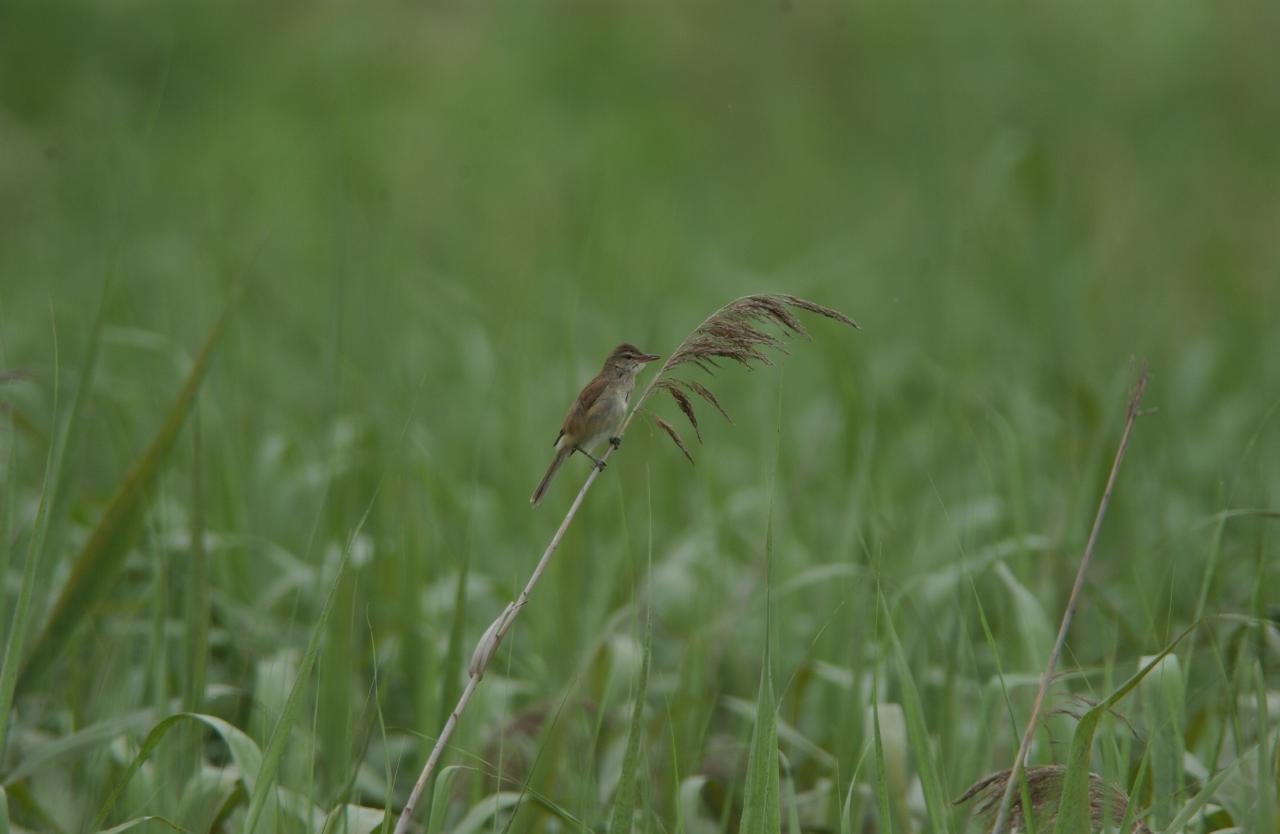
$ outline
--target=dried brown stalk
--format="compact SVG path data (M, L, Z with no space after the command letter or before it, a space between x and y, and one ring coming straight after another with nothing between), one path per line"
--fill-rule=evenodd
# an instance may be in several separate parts
M1123 431L1081 560L1060 626L1032 706L1031 714L1025 729L1011 771L1014 777L1006 780L1001 801L992 826L992 834L1001 834L1005 829L1010 806L1039 718L1040 713L1049 684L1053 677L1079 598L1102 523L1107 511L1120 466L1123 460L1135 420L1140 413L1139 408L1147 380L1146 363L1142 362L1137 383L1131 392Z
M812 313L861 329L852 319L837 311L791 295L767 294L741 297L716 311L694 330L670 356L638 398L617 435L621 437L655 388L667 391L698 433L697 419L690 399L683 392L688 391L703 399L728 419L716 397L703 385L686 380L666 379L668 372L682 365L696 365L711 374L717 366L716 359L728 359L750 368L753 362L772 364L764 350L782 350L782 338L760 328L773 325L785 334L809 335L789 307ZM461 716L475 692L491 658L528 599L601 470L593 466L518 598L509 604L483 634L474 651L468 667L468 681L454 710L450 713L398 819L394 834L405 834L430 778ZM675 428L649 411L645 411L688 458L693 460ZM605 462L616 449L611 445L604 450L601 460Z

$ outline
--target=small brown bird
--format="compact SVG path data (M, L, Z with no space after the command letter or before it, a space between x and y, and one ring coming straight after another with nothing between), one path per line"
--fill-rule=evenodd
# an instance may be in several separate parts
M634 388L636 377L645 364L658 359L658 355L646 354L629 343L622 343L612 351L599 374L584 387L569 410L554 444L556 453L547 470L530 498L530 503L537 506L554 475L566 459L575 451L582 453L594 462L599 469L605 464L592 455L590 450L606 438L615 448L621 443L616 434L626 415L628 400Z

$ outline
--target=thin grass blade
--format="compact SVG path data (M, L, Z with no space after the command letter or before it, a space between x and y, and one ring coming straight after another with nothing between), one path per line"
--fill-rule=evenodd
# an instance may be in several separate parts
M448 645L445 664L442 668L446 671L441 676L438 724L443 725L458 695L459 688L457 676L449 671L463 668L464 637L465 633L467 606L467 596L466 589L470 565L469 548L463 555L454 591L454 602L450 625Z
M247 791L252 790L260 770L262 758L258 747L246 734L221 718L205 714L183 712L169 716L157 723L148 734L128 767L115 782L96 816L93 827L98 828L106 818L125 788L171 729L181 722L199 722L216 732L227 747L239 773L239 779Z
M1140 688L1141 704L1146 726L1152 785L1151 808L1152 820L1155 827L1163 827L1175 816L1175 808L1183 792L1184 754L1183 737L1185 698L1182 672L1176 655L1167 655L1156 667ZM1140 658L1140 665L1149 662L1150 658Z
M10 624L0 667L0 750L4 747L12 703L20 682L19 666L31 618L30 608L37 568L42 559L51 514L56 503L62 479L64 454L78 426L79 418L91 387L102 330L102 299L100 295L85 357L81 367L79 386L68 418L61 431L57 431L57 396L59 388L59 368L56 327L54 331L54 426L51 433L58 439L50 446L46 459L44 483L28 547L21 586Z
M96 834L117 834L151 823L158 823L172 830L189 834L189 830L162 816L153 815L135 818L108 829L101 830Z
M473 806L453 830L451 834L477 834L484 829L486 823L503 811L519 804L523 798L523 794L513 791L493 793Z
M1089 797L1090 771L1093 738L1099 723L1104 715L1138 685L1197 626L1193 624L1180 634L1149 662L1100 703L1087 711L1078 723L1072 740L1053 834L1090 834L1093 825Z
M448 800L452 792L455 779L460 773L474 771L474 768L456 765L443 768L437 777L433 790L432 800L425 834L441 834L444 829L448 807Z
M766 623L760 682L758 688L755 722L749 754L744 792L744 807L738 834L781 834L779 753L777 742L777 719L775 697L772 680L771 631L771 600L769 592L773 544L773 511L771 494L766 534Z
M872 733L875 770L875 779L873 786L879 818L880 830L888 834L893 834L894 828L890 803L886 758L881 724L880 705L880 665L877 661L872 666L871 709ZM881 606L877 605L873 607L873 636L876 641L880 641L880 620ZM882 593L877 584L877 598Z
M320 834L368 834L382 827L388 812L380 809L353 804L344 804L334 808L326 817Z
M787 759L782 756L782 762L786 775L783 781L783 792L788 801L787 810L787 834L803 834L799 816L799 804L794 775Z
M651 613L647 615L641 668L620 776L609 823L609 834L631 834L635 815L638 781L640 774L641 748L645 725L644 711L651 657L652 637Z
M883 612L886 633L888 637L901 690L902 704L905 714L908 736L917 767L930 821L930 830L949 833L953 827L953 821L942 785L924 717L924 708L904 653L892 622L885 599L881 595L880 602Z
M757 699L757 708L747 768L743 814L739 830L740 834L781 834L779 765L776 730L774 695L770 672L771 656L766 640Z
M207 560L204 539L205 529L202 484L201 434L198 404L192 408L192 472L190 526L190 560L187 566L187 583L184 608L185 628L185 708L189 711L198 712L202 706L201 701L205 688L210 606Z
M882 734L879 698L873 689L871 709L875 772L873 787L876 799L881 831L887 834L893 834L894 828L888 785L888 770Z
M1219 787L1232 774L1235 763L1220 771L1212 778L1204 786L1194 797L1183 805L1178 813L1162 831L1161 834L1178 834L1184 830L1195 816L1214 796Z
M1254 831L1276 831L1277 786L1275 757L1280 753L1280 746L1272 746L1268 708L1268 691L1260 662L1255 660L1251 669L1256 697L1258 743L1256 757L1258 794L1255 806L1256 817L1254 823Z
M3 775L3 781L7 784L21 781L42 770L68 767L75 758L85 756L124 735L143 731L154 724L161 714L152 708L145 708L92 723L75 731L32 746L25 751L21 761ZM181 709L176 699L169 704L171 709Z
M152 441L119 485L114 496L72 567L70 574L54 604L48 621L29 654L19 680L19 689L43 672L60 653L76 628L87 619L97 605L109 592L122 565L146 495L154 485L170 450L193 404L214 352L229 322L233 307L228 306L210 332L184 383Z
M15 496L17 488L16 477L16 443L13 439L13 423L12 412L8 412L5 429L10 440L7 459L5 463L4 488L3 496L0 496L0 588L6 587L7 574L12 556L13 527Z
M299 716L302 703L302 696L324 640L325 628L333 609L350 562L352 546L367 520L373 505L371 500L347 542L328 592L280 715L273 728L264 751L259 777L251 792L249 806L242 831L246 834L253 834L264 809L290 733Z

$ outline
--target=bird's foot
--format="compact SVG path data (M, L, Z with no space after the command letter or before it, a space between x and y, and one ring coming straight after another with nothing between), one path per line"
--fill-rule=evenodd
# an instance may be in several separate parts
M615 436L608 439L609 444L616 450L620 448L622 440L620 437Z
M590 459L598 470L603 471L606 466L606 462L593 456L580 446L575 446L574 449Z

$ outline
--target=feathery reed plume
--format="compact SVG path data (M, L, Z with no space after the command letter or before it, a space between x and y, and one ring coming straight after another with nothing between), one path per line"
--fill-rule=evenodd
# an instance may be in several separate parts
M663 430L672 440L690 463L692 463L693 459L688 449L683 442L678 433L668 422L655 414L650 413L649 415L659 428Z
M667 375L683 365L696 366L710 375L720 366L717 360L729 360L750 369L757 363L768 366L773 364L766 351L775 350L785 354L784 338L790 335L809 336L804 326L790 308L806 311L861 329L857 322L836 310L788 294L759 294L740 298L724 306L701 324L682 342L661 367L638 404L654 389L667 393L688 421L700 443L702 438L691 394L707 402L727 420L732 421L713 393L700 383ZM650 412L646 413L692 463L693 459L675 428ZM763 328L769 327L779 330L780 335Z
M785 293L744 296L717 310L683 340L637 399L616 435L621 438L637 414L646 413L692 463L692 457L673 425L642 407L656 387L668 392L701 439L690 393L705 401L729 420L729 416L712 392L700 383L665 376L681 365L696 365L711 374L718 366L716 359L728 359L750 368L753 362L772 365L765 351L771 349L785 353L782 338L790 334L809 336L791 308L813 313L859 329L857 322L840 312ZM494 653L531 594L603 466L595 466L588 475L517 599L509 603L480 638L468 666L468 680L457 704L443 726L397 822L394 834L406 834L422 795L461 716L473 696ZM605 462L617 447L611 444L599 458ZM761 328L773 325L783 332L781 337Z
M1024 771L1031 808L1031 820L1036 831L1051 831L1056 820L1065 777L1065 767L1055 765L1030 768ZM1120 789L1103 781L1096 773L1089 773L1089 799L1092 824L1095 830L1102 830L1107 826L1113 828L1123 821L1129 809L1129 797ZM1004 793L1010 781L1011 768L987 774L972 785L954 803L958 805L977 799L976 812L984 818L987 828L994 823ZM1015 791L1015 798L1007 811L1010 828L1020 831L1028 830L1021 796ZM1136 818L1128 834L1151 834L1142 820Z
M662 380L656 385L657 389L666 391L676 403L678 408L685 416L694 430L698 441L702 440L696 413L688 396L675 380Z

